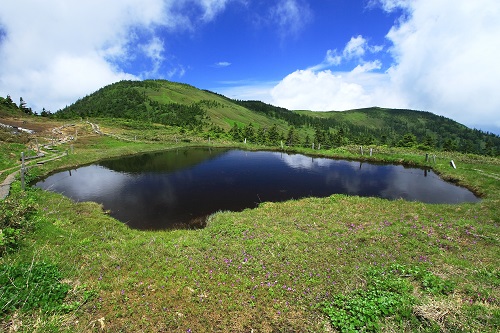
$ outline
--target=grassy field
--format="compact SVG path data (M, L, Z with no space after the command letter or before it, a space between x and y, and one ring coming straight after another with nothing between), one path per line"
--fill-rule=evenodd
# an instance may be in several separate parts
M0 259L5 286L0 293L1 330L8 332L342 332L369 331L394 332L497 332L500 328L500 249L499 245L500 199L500 160L469 155L451 155L439 153L435 164L427 164L445 178L466 186L483 196L483 200L478 204L438 205L336 195L324 199L309 198L278 203L262 203L258 208L237 212L218 212L210 217L206 229L149 232L133 230L112 218L96 203L72 201L63 196L31 188L24 192L16 181L8 199L0 203L3 218L20 218L28 229L15 249L7 252ZM72 154L30 170L30 178L55 170L85 164L107 157L172 148L181 145L208 143L193 135L188 142L173 140L175 133L167 134L160 140L135 140L135 135L127 134L129 141L95 135L82 127ZM356 146L322 151L303 150L299 152L326 156L418 165L426 165L422 152L374 147L374 157L360 156ZM124 136L123 128L108 123L102 126ZM161 134L146 131L144 139ZM458 169L449 167L449 159L454 159ZM58 286L51 289L40 289L45 285ZM228 144L212 140L213 145ZM68 145L59 146L62 152Z

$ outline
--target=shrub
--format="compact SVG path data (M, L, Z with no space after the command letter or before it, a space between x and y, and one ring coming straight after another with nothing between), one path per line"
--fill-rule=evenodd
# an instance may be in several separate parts
M379 331L380 318L392 316L399 320L412 318L413 308L418 302L412 294L413 287L409 279L417 281L423 290L432 294L447 294L453 291L453 283L444 280L422 268L418 267L409 268L401 265L392 265L388 270L374 269L367 272L367 283L365 288L356 290L346 295L335 295L332 300L320 304L320 308L329 318L333 327L342 332L356 332L360 331L373 332Z
M54 311L63 309L62 303L67 294L70 289L69 285L60 282L61 278L59 271L55 265L42 262L35 262L33 263L14 265L3 265L0 269L0 314L3 314L18 310L26 311L38 308L45 312Z
M36 205L35 200L30 192L15 192L0 203L0 257L6 252L16 248L18 245L20 240L27 232L33 228L35 219Z

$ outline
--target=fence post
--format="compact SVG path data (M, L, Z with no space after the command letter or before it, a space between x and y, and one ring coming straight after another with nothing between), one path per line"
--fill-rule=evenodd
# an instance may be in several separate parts
M370 148L370 157L372 157L373 149L374 148Z
M25 159L24 152L21 152L21 159L22 163L20 172L21 178L21 188L24 192L25 188Z
M363 148L364 147L360 146L360 152L362 156L363 154Z

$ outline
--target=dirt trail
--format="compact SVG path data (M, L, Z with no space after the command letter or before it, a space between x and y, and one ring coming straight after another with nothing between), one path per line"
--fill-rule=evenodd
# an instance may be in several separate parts
M4 200L8 195L10 192L10 187L11 185L14 181L16 176L19 171L16 171L7 176L7 177L2 183L0 186L0 200Z
M69 142L75 140L73 136L67 133L65 129L74 127L74 124L68 124L66 125L50 128L39 126L36 128L43 131L46 133L51 133L59 139L53 140L52 144L48 144L43 147L49 149L53 146ZM5 199L9 194L11 185L15 180L20 171L20 166L16 166L5 170L1 170L0 174L11 172L0 185L0 201ZM39 155L25 162L25 167L28 168L35 166L39 163L45 163L62 157L66 155L66 153L49 156L52 153L42 150L38 145L38 140L37 142L36 147L32 147L33 150L38 149ZM89 123L95 132L100 132L99 128L96 124ZM19 122L17 123L10 121L10 125L18 125ZM22 123L27 127L33 127L32 124L28 124ZM4 119L1 121L7 123ZM46 157L45 160L41 158Z
M0 172L0 174L7 171L7 172L11 170L18 169L7 176L5 180L0 184L0 200L4 200L8 196L10 192L10 188L11 184L15 181L17 175L20 171L18 167L7 169ZM32 161L24 164L26 169L37 166L39 163L42 164L50 161L55 160L67 155L68 154L64 153L42 160Z

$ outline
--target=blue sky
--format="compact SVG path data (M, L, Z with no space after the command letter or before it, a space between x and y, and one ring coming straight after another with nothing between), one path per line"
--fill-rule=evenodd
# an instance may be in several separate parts
M255 99L292 109L308 109L318 111L340 110L373 106L416 109L428 111L451 118L469 126L500 133L500 95L498 91L500 64L497 59L500 48L500 3L496 0L330 0L98 0L76 1L3 0L0 17L0 96L9 94L16 101L21 97L35 110L47 109L55 111L108 84L124 79L165 79L186 83L239 99Z

